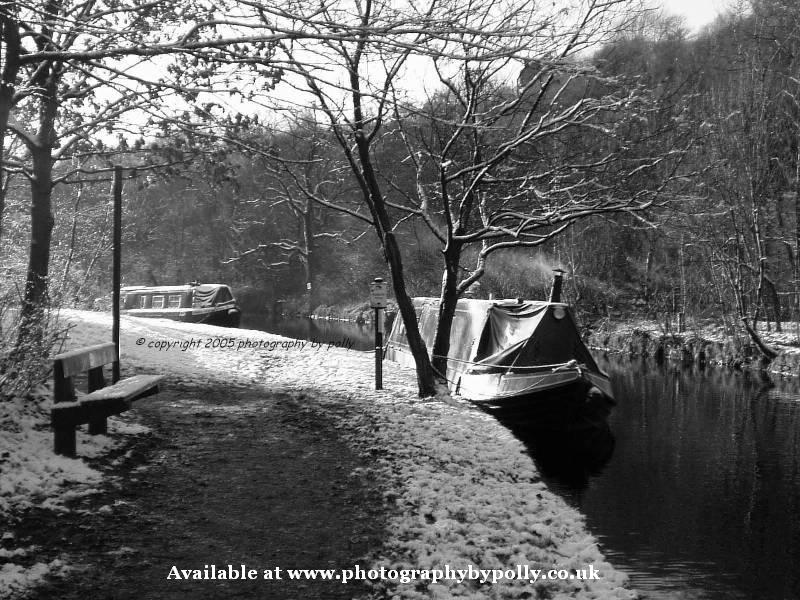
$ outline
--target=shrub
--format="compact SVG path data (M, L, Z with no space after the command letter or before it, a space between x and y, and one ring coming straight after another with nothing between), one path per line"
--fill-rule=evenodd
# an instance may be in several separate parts
M28 396L35 386L44 382L50 373L52 355L60 351L66 336L66 330L58 325L57 312L50 306L43 306L36 310L23 331L20 320L21 311L19 302L16 296L10 293L0 296L0 401L5 401L15 397L23 398Z

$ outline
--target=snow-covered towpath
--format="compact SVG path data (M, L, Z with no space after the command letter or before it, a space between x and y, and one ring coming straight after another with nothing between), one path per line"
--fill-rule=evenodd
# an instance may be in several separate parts
M291 340L259 331L226 329L165 321L122 318L121 351L123 370L165 373L164 389L207 383L217 389L245 390L265 405L289 397L294 410L326 421L326 425L352 452L364 458L366 464L347 476L375 481L382 493L386 516L384 541L379 551L370 553L368 567L388 577L370 582L375 598L630 598L636 595L625 587L626 577L605 561L580 515L546 487L522 444L494 420L466 404L451 405L416 398L413 372L385 362L384 391L374 392L372 355L347 349L347 340L341 340L338 348ZM58 471L66 485L55 487L44 485L25 496L37 476L21 477L24 483L5 491L0 487L0 508L9 511L26 502L42 505L42 490L54 505L53 496L88 485L99 485L99 479L81 460L52 459L69 464ZM68 345L76 348L110 339L111 317L97 313L65 311L62 317L74 324ZM96 444L79 435L78 455L97 454ZM290 568L349 568L353 565L285 565ZM11 461L21 469L33 468L23 460ZM597 576L584 581L574 575L589 572ZM208 555L206 564L214 564L215 556ZM187 412L187 428L195 425ZM35 443L51 443L45 435ZM42 478L54 471L44 467ZM157 412L158 399L149 401Z

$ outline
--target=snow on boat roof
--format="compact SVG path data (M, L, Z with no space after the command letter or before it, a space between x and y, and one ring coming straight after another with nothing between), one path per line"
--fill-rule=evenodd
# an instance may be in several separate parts
M229 287L225 284L213 283L208 283L204 284L199 284L195 285L189 284L166 286L126 286L121 288L120 292L138 292L161 293L169 293L186 292L192 289L197 289L201 291L210 291L216 288Z
M458 303L459 308L467 306L478 307L487 309L496 306L501 307L514 306L518 306L523 304L536 306L541 305L547 305L569 307L568 303L562 302L551 302L547 300L530 300L518 298L506 299L494 299L490 300L486 299L459 298ZM436 297L415 297L411 299L416 308L430 304L434 304L438 305L440 298Z

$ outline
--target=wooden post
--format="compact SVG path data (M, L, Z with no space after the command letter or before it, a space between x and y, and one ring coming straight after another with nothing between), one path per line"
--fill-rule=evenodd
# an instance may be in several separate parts
M383 331L384 327L383 310L382 308L375 308L375 319L374 323L375 333L375 390L382 390L382 369L383 347Z
M370 304L374 311L375 351L375 390L382 390L382 374L383 342L384 326L383 311L387 304L387 295L388 287L382 278L375 278L370 285Z
M59 422L53 422L54 438L54 452L59 455L74 457L76 456L76 447L77 441L75 427L72 423L66 424ZM64 367L61 361L57 360L54 363L54 403L71 402L75 402L74 385L72 376L66 377Z
M102 365L88 370L88 386L87 391L90 393L96 391L105 387L105 382ZM88 423L88 433L92 435L107 434L107 420L105 416L100 417L91 417Z
M112 294L113 302L113 314L112 341L116 347L116 359L112 365L112 383L117 383L120 378L120 367L119 358L120 354L119 343L120 317L121 255L121 227L122 195L122 166L115 166L113 182L113 200L114 204L113 219L113 264L112 268L113 290Z
M77 439L75 425L59 425L54 428L54 454L75 458L77 454Z

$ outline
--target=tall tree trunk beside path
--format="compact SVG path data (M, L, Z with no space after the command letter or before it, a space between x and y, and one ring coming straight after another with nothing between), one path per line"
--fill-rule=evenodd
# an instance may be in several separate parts
M16 21L16 2L10 1L0 2L0 42L3 48L3 64L0 76L0 240L3 236L3 220L5 209L6 180L7 176L2 168L5 158L5 147L6 131L15 99L15 93L17 76L20 66L21 41L19 31L19 25Z
M30 179L31 197L31 229L28 267L21 314L18 347L35 341L41 334L41 314L47 303L52 231L54 226L54 219L52 207L53 175L53 146L55 139L55 123L58 103L56 98L57 74L58 66L50 65L45 71L46 75L42 87L42 96L39 112L38 135L25 138L32 159L32 171Z
M383 248L385 258L390 270L395 298L401 316L405 325L408 344L415 361L419 395L423 397L433 396L437 393L434 371L426 346L420 333L415 309L406 287L402 257L387 209L386 200L383 195L373 167L371 151L363 130L359 129L354 134L360 162L360 172L363 182L364 197L373 216L373 224L377 232ZM353 100L357 122L364 122L361 114L360 97ZM358 87L358 80L353 77L354 90Z

